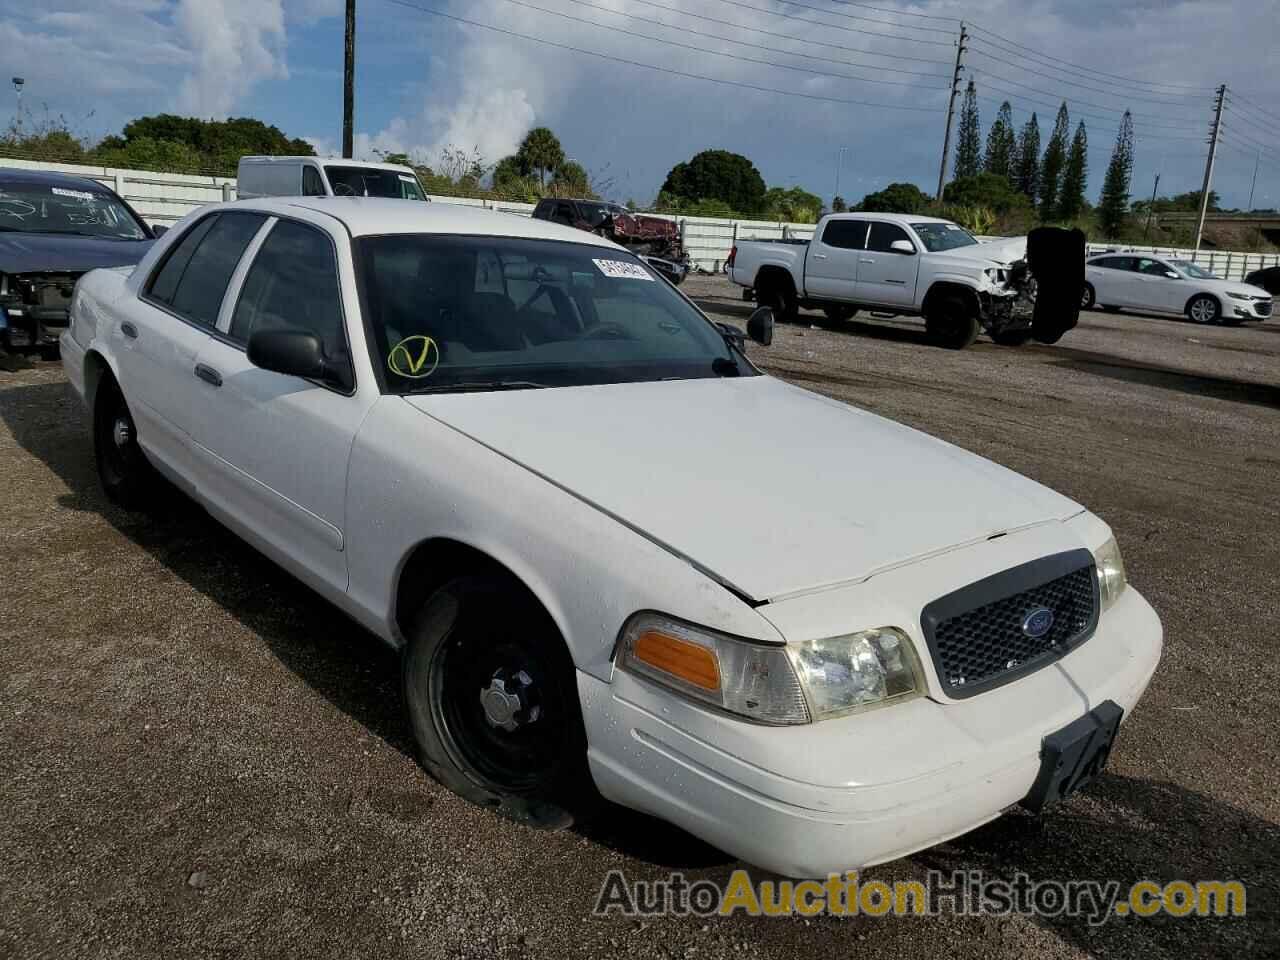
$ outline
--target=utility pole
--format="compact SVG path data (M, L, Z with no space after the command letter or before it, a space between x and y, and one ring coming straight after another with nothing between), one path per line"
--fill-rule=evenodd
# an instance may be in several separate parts
M1255 168L1251 185L1249 204L1248 208L1251 213L1253 210L1253 204L1260 159L1260 149L1257 153L1255 161Z
M1144 230L1144 244L1148 238L1152 218L1154 211L1154 207L1157 197L1160 175L1158 172L1155 176L1152 197Z
M21 134L22 122L22 100L23 88L25 84L25 79L21 77L13 77L12 82L17 95L16 127L19 134Z
M963 68L963 55L967 48L966 43L968 36L966 27L963 20L960 25L960 33L958 45L952 86L948 106L944 138L936 198L937 203L941 203L946 178L951 138L955 102L960 90L960 78Z
M1218 87L1215 106L1215 113L1210 132L1209 149L1202 192L1201 206L1196 233L1195 252L1199 252L1202 240L1203 229L1208 207L1215 161L1222 125L1222 114L1227 88L1225 83Z
M345 37L344 101L343 146L343 158L351 158L353 154L355 43L355 0L346 0Z
M833 206L835 197L840 197L840 189L839 185L843 158L847 150L847 146L843 146L839 149L836 169L835 184L835 188L833 196Z

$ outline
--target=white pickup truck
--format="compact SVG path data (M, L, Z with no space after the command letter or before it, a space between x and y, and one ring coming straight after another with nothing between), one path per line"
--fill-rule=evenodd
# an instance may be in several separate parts
M1054 289L1074 277L1083 283L1083 237L1062 231L1042 230L1040 266L1034 277L1028 263L1028 237L982 243L954 222L926 216L870 213L829 214L818 223L812 241L737 241L727 264L727 275L763 305L771 306L779 320L793 320L800 307L823 309L832 320L848 319L859 309L924 316L931 339L950 348L965 348L985 329L998 344L1021 345L1034 337L1044 342L1054 342L1076 322L1078 301L1036 312L1037 289L1047 278ZM1040 312L1059 314L1041 321Z

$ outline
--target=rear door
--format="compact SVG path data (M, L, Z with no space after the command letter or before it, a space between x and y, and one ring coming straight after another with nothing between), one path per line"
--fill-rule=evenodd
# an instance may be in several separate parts
M1127 256L1108 256L1092 262L1087 271L1087 277L1094 287L1096 303L1101 306L1132 306L1137 298L1131 287L1137 283L1137 279L1132 269L1134 258Z
M911 237L901 225L884 221L872 221L866 249L859 258L856 291L859 302L898 305L913 305L919 262L919 251ZM913 253L899 252L892 249L892 244L897 241L906 241L911 245Z
M348 582L345 555L345 506L347 461L356 430L379 391L373 382L357 382L350 390L260 369L248 361L245 348L253 333L260 330L300 330L318 335L330 360L354 370L349 322L358 323L357 304L343 292L354 289L349 256L341 258L333 235L314 222L274 217L241 266L218 324L218 335L205 343L198 361L217 376L203 394L194 425L194 448L203 465L204 486L209 507L229 525L304 577L344 591Z
M865 247L869 224L866 220L854 219L828 219L820 234L810 241L804 259L804 292L811 297L856 303L856 285L858 273L858 261Z
M189 438L201 392L196 359L214 331L223 296L241 255L267 217L253 212L217 212L195 221L170 248L141 288L140 296L120 322L118 361L120 365L121 385L138 427L140 444L151 454L183 478L190 480L194 471Z

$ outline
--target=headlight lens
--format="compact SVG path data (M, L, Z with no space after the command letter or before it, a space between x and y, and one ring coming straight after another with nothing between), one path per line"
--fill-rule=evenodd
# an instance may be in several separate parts
M761 723L796 724L825 719L923 694L926 686L915 649L907 636L895 628L881 628L829 639L778 646L753 643L686 624L658 614L644 613L632 617L623 630L617 658L619 667L648 678L692 698Z
M1249 294L1229 291L1228 296L1232 298L1244 301L1249 301L1253 299Z
M809 695L810 706L815 721L912 697L922 693L925 687L918 659L910 639L898 629L886 627L839 637L789 645L788 650L797 673Z
M1094 554L1100 591L1101 610L1105 611L1116 602L1126 587L1127 581L1126 574L1120 550L1114 537L1110 537Z

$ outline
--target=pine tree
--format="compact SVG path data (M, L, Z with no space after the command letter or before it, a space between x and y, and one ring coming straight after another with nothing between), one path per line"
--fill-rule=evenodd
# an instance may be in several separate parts
M1057 205L1061 176L1066 159L1069 124L1069 116L1065 100L1058 111L1053 130L1045 150L1041 168L1039 200L1042 220L1052 219Z
M1005 177L1012 182L1015 174L1017 143L1013 125L1012 112L1009 102L1005 101L1001 106L996 119L990 129L986 146L985 171Z
M1126 111L1120 124L1112 156L1105 177L1098 208L1100 223L1107 238L1117 238L1128 210L1133 164L1133 124L1130 112Z
M1076 130L1065 165L1058 205L1058 218L1066 223L1077 218L1085 208L1085 193L1087 186L1087 135L1084 122L1081 120Z
M959 121L954 170L954 177L958 179L977 175L981 169L981 134L975 83L971 79L967 86Z
M1018 163L1015 186L1035 204L1040 184L1040 135L1037 117L1034 112L1021 131L1018 147Z

